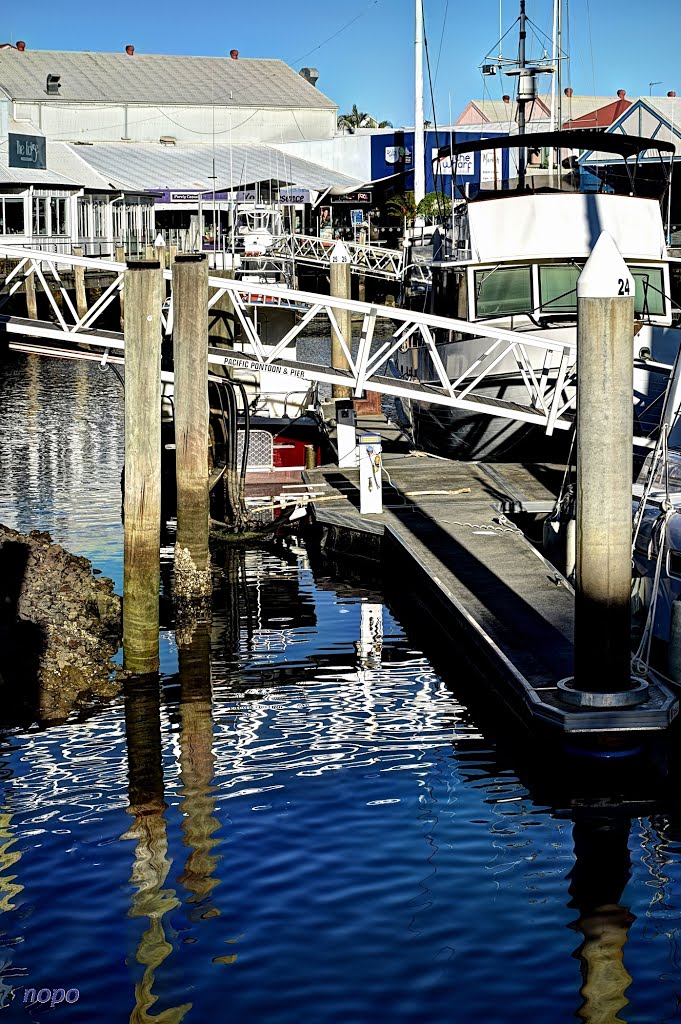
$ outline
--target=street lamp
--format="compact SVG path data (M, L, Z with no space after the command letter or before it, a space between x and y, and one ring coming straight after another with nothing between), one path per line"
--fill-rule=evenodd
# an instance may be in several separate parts
M653 86L663 83L660 81L652 81L654 82L649 82L649 96L652 96L652 90Z

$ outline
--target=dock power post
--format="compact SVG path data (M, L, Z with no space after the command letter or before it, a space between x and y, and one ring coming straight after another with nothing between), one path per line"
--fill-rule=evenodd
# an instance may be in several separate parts
M360 514L381 514L383 510L382 501L382 454L381 435L372 433L365 433L360 435L359 440L360 499Z
M577 340L577 467L574 677L558 684L564 701L590 708L618 708L640 704L647 698L647 681L631 677L631 614L630 610L632 509L634 280L610 234L602 231L577 282L578 335Z

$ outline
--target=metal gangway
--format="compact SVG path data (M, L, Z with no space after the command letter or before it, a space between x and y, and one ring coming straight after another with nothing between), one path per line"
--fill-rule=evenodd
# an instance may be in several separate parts
M345 248L352 273L362 273L371 276L398 281L403 275L405 268L404 254L402 250L389 249L374 245L342 240L342 244ZM272 256L307 265L327 267L331 261L331 255L338 240L292 234L287 234L276 237L273 244L267 251L267 256Z
M271 283L244 282L209 275L209 312L227 294L233 306L235 323L241 326L241 339L229 348L210 348L209 363L245 371L267 371L289 377L292 383L313 382L348 386L357 398L368 390L406 400L421 401L534 424L551 433L572 428L576 398L574 385L576 350L575 343L545 339L532 332L519 332L407 310L283 288ZM124 359L124 333L106 328L102 322L108 309L110 315L125 285L125 263L0 245L0 260L17 262L0 279L0 331L12 335L11 348L52 356L118 362ZM315 332L336 337L348 362L346 370L299 360L295 354L295 341L314 323ZM457 338L485 338L485 351L472 359L453 381L449 379L436 344L437 331L456 332ZM75 268L112 273L112 282L79 316L64 280L64 273L72 274ZM274 346L264 346L257 330L256 303L291 304L292 326ZM3 313L9 299L23 287L28 277L42 285L50 311L50 319L32 319ZM508 401L485 394L485 386L501 365L514 367L524 385L524 401ZM395 370L393 358L399 349L425 347L434 373L428 380L420 379L415 372L401 377ZM339 326L338 313L343 309L352 314L354 343L349 346ZM169 335L173 326L173 294L160 312L164 332ZM172 290L172 270L162 272Z

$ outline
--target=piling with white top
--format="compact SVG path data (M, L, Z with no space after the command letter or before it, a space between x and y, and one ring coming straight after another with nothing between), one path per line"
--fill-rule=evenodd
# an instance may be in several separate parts
M350 254L343 242L339 240L334 246L330 258L330 296L346 299L351 299L351 281ZM348 350L351 350L352 328L351 311L347 309L334 308L333 312ZM331 331L331 364L333 368L348 370L348 363L341 343L334 330ZM332 391L334 398L349 398L352 392L349 386L334 384Z
M209 429L208 368L208 267L205 253L178 256L172 268L174 309L173 342L175 443L177 495L177 525L174 590L177 597L189 599L209 595L212 588L209 549L209 487L208 464Z
M582 705L609 707L637 703L644 696L645 684L631 679L631 615L630 611L632 506L634 280L609 233L602 232L577 282L578 335L577 342L577 466L574 679L563 695Z
M123 647L125 668L138 675L158 672L161 492L161 271L158 262L129 263L125 273L126 311L125 334L125 427Z

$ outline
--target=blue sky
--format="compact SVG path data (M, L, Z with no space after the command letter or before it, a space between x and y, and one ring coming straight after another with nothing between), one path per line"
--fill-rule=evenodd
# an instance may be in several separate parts
M47 0L31 0L21 5L3 4L0 33L7 40L24 39L30 48L117 51L130 42L141 52L225 55L234 47L245 57L279 57L296 67L312 65L320 69L319 87L345 111L353 104L398 126L413 124L413 0L346 0L341 4L307 0L284 3L279 0L206 0L194 6L174 0L159 4L118 0L114 6L71 0L66 7ZM644 4L630 0L569 0L569 37L566 42L570 60L563 77L577 92L613 96L623 87L629 97L649 93L650 81L659 81L652 92L663 95L672 88L681 95L681 63L677 55L681 33L681 0L649 0ZM497 96L512 90L504 77L483 80L478 67L487 53L493 51L499 39L500 0L423 0L438 123L447 122L450 102L455 117L471 97ZM550 37L552 0L527 0L527 16ZM510 30L504 52L511 56L517 47L517 32L512 27L518 12L518 0L501 0L503 29ZM431 117L426 82L426 117ZM530 57L538 53L537 43L530 47Z

